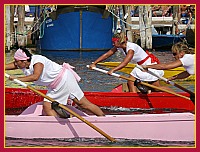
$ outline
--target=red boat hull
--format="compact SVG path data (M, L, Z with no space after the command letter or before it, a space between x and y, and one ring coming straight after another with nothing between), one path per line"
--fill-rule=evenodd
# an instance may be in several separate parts
M113 92L84 92L85 95L88 100L97 105L101 107L114 107L135 108L141 108L145 109L154 108L165 108L185 110L190 111L194 111L195 107L192 101L173 95L163 92L154 92L150 94L147 94L149 95L126 92L121 92L121 88L119 87L115 89L114 88ZM5 106L6 110L11 109L25 108L37 102L43 101L43 97L39 95L28 89L16 88L5 88ZM178 93L188 97L189 97L189 93ZM44 94L48 91L44 90L39 90Z
M85 92L85 96L86 96L88 100L95 104L99 106L103 106L108 107L112 106L130 108L142 108L146 109L153 108L173 108L177 109L194 110L194 105L192 102L192 101L185 99L166 93L161 92L157 93L153 93L148 95L132 93L121 93L101 92L97 92L99 93L91 92ZM179 94L186 95L185 93L181 93Z

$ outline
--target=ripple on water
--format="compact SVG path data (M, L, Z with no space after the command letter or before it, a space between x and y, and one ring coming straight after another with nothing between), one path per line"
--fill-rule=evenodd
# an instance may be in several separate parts
M10 138L6 138L6 140L9 140L9 143L6 143L6 147L52 147L52 146L59 147L194 147L195 143L194 141L169 141L149 140L126 139L117 139L116 138L117 142L111 142L104 138L79 138L61 139L57 139L59 138L53 139L22 139Z

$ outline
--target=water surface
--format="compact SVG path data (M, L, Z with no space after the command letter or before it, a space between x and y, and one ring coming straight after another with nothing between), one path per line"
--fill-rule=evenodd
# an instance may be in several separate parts
M90 51L84 52L78 51L72 52L74 51L65 51L61 52L55 51L50 52L42 52L41 54L58 63L61 64L64 62L70 63L69 64L76 67L76 72L80 75L82 79L79 84L83 91L101 91L105 92L110 91L115 87L120 84L127 81L122 79L111 76L89 69L85 66L90 64L102 54L106 51ZM196 144L193 142L172 142L162 141L142 140L138 140L118 139L118 142L116 143L109 142L107 139L89 139L85 138L63 139L24 139L6 138L5 143L7 147L50 147L54 146L59 147L119 147L172 147L170 146L177 147L192 147ZM162 62L168 62L174 60L170 51L159 51L157 52L153 52L160 60ZM195 81L180 81L177 83L194 92L194 88ZM123 61L124 56L118 52L110 58L105 61ZM11 53L6 53L6 57L5 62L7 63L13 60L13 56L14 52L9 52ZM6 87L21 87L13 82L9 81L5 82ZM19 70L15 71L6 71L7 73L15 75L20 75L23 73ZM114 113L120 114L120 112L124 114L124 109L117 109ZM176 91L182 91L174 87L167 85ZM126 76L129 76L125 74L120 72L116 72ZM102 66L97 66L100 68L108 69ZM37 88L43 88L45 87L34 86ZM132 112L129 108L128 112ZM112 112L114 110L111 108ZM144 125L140 127L145 127Z

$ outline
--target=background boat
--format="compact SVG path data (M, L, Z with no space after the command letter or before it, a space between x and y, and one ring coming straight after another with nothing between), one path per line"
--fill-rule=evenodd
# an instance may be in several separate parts
M91 6L93 5L85 6L87 5L82 6L76 5L72 6L68 5L58 5L56 11L51 13L48 18L44 18L43 24L40 31L40 44L41 50L103 50L108 49L112 47L111 36L112 38L112 26L113 24L111 16L107 16L106 18L103 18L103 14L105 9L105 5Z
M185 35L175 35L169 34L171 35L163 34L153 34L152 37L152 48L155 49L161 49L170 50L173 44L175 44L179 42L184 42L184 41L186 37ZM139 45L141 45L141 42L139 38L138 41L136 43Z
M24 38L24 45L31 47L36 47L36 51L45 50L106 50L112 47L111 36L119 30L125 31L130 41L136 43L140 32L139 17L130 16L132 7L125 5L60 5L26 5L25 10L25 12L17 9L18 5L8 5L6 11L6 20L9 24L6 25L7 34L6 49L17 48L19 42L18 38L20 35L18 30L20 29L22 33L25 33ZM175 34L172 29L175 25L173 16L152 17L152 28L154 28L158 31L159 35L152 35L153 39L153 47L148 49L156 49L162 47L169 46L178 41L183 38L190 47L195 47L195 14L193 14L191 23L185 24L177 24L178 33ZM156 40L158 36L161 39L168 40L161 42ZM9 20L13 20L14 24L10 24ZM18 18L24 18L23 20L18 21ZM173 8L178 7L174 4ZM172 10L176 13L176 9ZM18 17L21 13L22 17ZM131 28L127 25L131 24ZM130 32L133 35L130 37ZM29 11L26 10L28 6ZM171 42L173 38L173 43Z

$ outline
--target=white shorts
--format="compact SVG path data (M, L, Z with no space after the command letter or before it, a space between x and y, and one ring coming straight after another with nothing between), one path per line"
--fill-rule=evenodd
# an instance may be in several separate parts
M158 78L146 72L141 71L139 68L135 67L130 74L131 75L136 78L141 80L142 81L148 81L146 82L157 81L158 79ZM164 71L162 70L160 70L152 69L148 68L157 75L162 76L164 75ZM141 65L149 65L154 64L156 63L151 63L151 58L149 58Z
M81 89L78 84L78 83L72 73L68 70L66 70L61 81L55 89L53 89L49 88L47 93L46 95L52 98L56 101L64 105L68 104L67 103L68 98L72 99L77 98L80 102L80 100L84 95L83 91ZM50 102L52 102L45 98L44 101Z
M142 81L148 81L146 82L157 81L158 79L158 78L146 72L141 71L141 70L136 67L135 67L130 74L134 77L141 80ZM157 75L162 76L164 75L164 71L163 70L149 69Z

